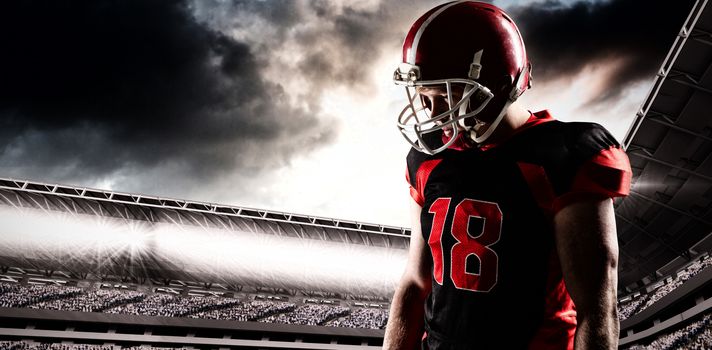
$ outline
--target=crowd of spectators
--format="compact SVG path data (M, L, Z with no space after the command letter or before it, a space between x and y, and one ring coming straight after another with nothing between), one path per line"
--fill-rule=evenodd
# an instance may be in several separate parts
M675 349L688 350L704 350L709 349L712 344L712 334L710 334L710 327L712 319L712 315L706 315L701 319L690 324L676 331L665 334L659 337L647 345L634 345L628 348L630 350L671 350Z
M363 307L346 308L338 305L318 304L309 304L299 305L294 303L275 300L241 300L234 298L211 296L183 296L175 294L157 293L143 293L129 290L109 289L83 289L69 286L50 284L38 284L22 285L15 283L0 282L0 307L28 307L32 308L70 311L99 312L152 316L183 317L245 321L254 321L361 328L383 329L388 319L387 309ZM624 320L648 307L711 264L712 260L709 256L701 261L697 261L679 272L672 281L662 285L653 292L639 296L619 305L619 319Z
M25 307L32 304L70 297L80 294L82 289L74 287L69 287L53 285L38 285L16 286L4 286L0 298L0 307ZM0 285L5 285L5 283L0 283Z
M22 341L0 341L0 350L115 350L119 349L124 350L175 350L175 348L161 347L155 347L146 345L136 346L127 346L125 347L113 345L72 344L54 343L38 343Z
M698 334L698 335L695 339L688 344L687 347L690 350L704 350L712 348L712 329L709 324Z
M643 303L649 299L649 295L645 294L647 295L638 296L624 303L618 303L618 316L620 321L624 320L628 318L638 311L639 307L645 304Z
M128 314L149 316L181 317L204 311L214 310L239 304L239 300L231 298L221 298L209 296L189 296L185 297L176 295L164 294L153 294L137 302L118 306L107 310L106 313Z
M278 302L254 300L247 302L241 303L225 308L202 311L188 316L193 318L212 319L246 321L251 321L281 313L293 311L296 307L296 304L287 302Z
M17 292L20 288L20 286L16 284L0 283L0 295L10 292Z
M335 305L313 304L305 304L297 307L291 312L274 315L258 320L261 322L306 325L322 325L328 321L335 318L347 315L350 310L346 307Z
M133 291L105 290L100 289L87 292L81 292L80 294L67 298L44 301L35 304L29 305L30 308L41 309L72 311L95 312L99 312L121 305L138 302L147 296L142 293Z
M668 282L663 284L652 292L643 297L640 297L629 304L623 305L619 305L619 319L622 320L626 319L636 313L643 311L680 286L686 281L696 275L709 265L712 265L712 259L709 255L700 261L696 261L677 273L677 275Z
M384 309L366 308L358 308L350 310L352 311L345 317L332 320L326 323L327 326L342 327L357 328L380 329L384 329L388 320L388 310Z
M211 296L191 296L163 293L159 290L145 293L129 290L80 288L53 283L43 284L24 284L0 282L0 307L26 307L38 309L126 314L148 316L187 317L202 319L211 319L307 325L319 325L355 328L384 329L388 320L388 309L356 304L351 307L345 307L334 301L328 303L315 300L305 300L304 304L284 301L277 297L273 300L248 300L229 297ZM631 346L630 350L653 349L689 349L693 350L712 349L712 314L677 330L660 336L647 345L640 344ZM619 319L624 320L652 305L707 267L712 264L712 258L708 256L701 260L694 262L651 292L637 296L618 305ZM121 347L84 344L39 343L20 341L0 341L0 349L25 350L105 350ZM139 347L125 347L124 349L139 349ZM160 348L148 347L155 350Z
M47 343L31 343L23 341L2 341L0 344L0 350L114 350L115 346L103 345L77 344Z
M243 321L254 321L306 325L325 325L328 321L331 326L380 329L384 328L387 318L387 310L357 307L351 308L340 306L338 302L312 304L320 301L312 301L308 304L300 304L276 300L242 300L230 297L206 296L187 296L163 293L143 293L135 291L118 289L97 289L55 285L27 285L0 283L0 307L22 307L68 311L99 312L148 316L183 317Z

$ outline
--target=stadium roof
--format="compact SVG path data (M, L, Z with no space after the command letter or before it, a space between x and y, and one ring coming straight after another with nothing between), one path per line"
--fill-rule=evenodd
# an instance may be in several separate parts
M182 215L177 217L181 224L186 223L200 226L213 224L219 226L223 224L207 220L200 215L208 215L214 217L228 217L245 220L263 227L264 232L309 238L358 243L391 247L396 245L410 235L410 230L405 228L330 218L289 213L195 201L151 196L79 187L4 178L0 178L0 201L7 205L20 206L33 206L40 209L57 210L150 221L157 220L151 214L151 210L160 209L170 210L188 216L184 223ZM313 230L296 232L285 227L305 226L322 228L326 230ZM67 205L67 201L73 201L82 205ZM196 219L190 215L202 217ZM145 210L129 210L142 208Z
M661 276L674 272L692 258L712 248L712 160L710 156L712 149L712 68L712 12L707 0L698 0L695 4L658 73L652 88L623 141L633 169L633 184L630 195L617 204L616 211L620 249L619 287L633 290Z

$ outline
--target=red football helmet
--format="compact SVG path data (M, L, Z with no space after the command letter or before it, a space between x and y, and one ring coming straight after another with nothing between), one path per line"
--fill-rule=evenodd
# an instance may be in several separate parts
M402 134L411 145L422 152L432 154L445 150L463 137L469 142L482 143L491 135L505 114L507 107L531 86L531 68L520 33L513 21L504 11L490 4L472 1L458 1L443 4L432 9L414 22L403 43L402 62L394 73L394 83L405 86L409 102L398 117L398 126ZM448 111L430 116L427 104L419 95L418 88L437 88L447 92ZM490 126L479 136L474 126L483 122ZM461 92L462 97L455 100L453 96L454 88ZM450 128L454 131L446 138L442 128ZM458 124L465 132L458 131Z

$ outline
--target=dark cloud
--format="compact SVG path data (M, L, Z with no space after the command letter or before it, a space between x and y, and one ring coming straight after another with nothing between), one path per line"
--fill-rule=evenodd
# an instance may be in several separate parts
M298 151L310 150L329 141L335 130L304 109L291 106L282 86L263 79L261 69L266 65L250 45L208 27L194 18L192 5L179 1L12 1L0 5L0 101L0 166L7 175L35 178L50 181L87 181L129 171L140 181L141 173L164 167L173 171L172 177L201 181L235 170L256 173L273 166L285 164ZM264 13L271 20L289 22L297 19L289 6L270 6ZM253 6L268 6L261 2L253 2Z
M407 3L388 1L381 1L370 6L364 2L321 0L309 1L261 2L236 0L223 3L213 3L197 2L199 17L221 32L238 32L251 40L255 55L275 66L289 70L289 74L305 78L310 90L320 91L337 86L347 86L358 89L369 83L374 64L384 51L400 46L404 36L412 21L436 4L431 0L411 1ZM288 47L297 49L277 58L277 53ZM253 23L255 28L246 28L245 20ZM272 7L284 7L278 12ZM393 62L394 69L398 62ZM390 79L390 74L383 78Z
M652 79L673 42L693 4L692 0L669 1L661 0L648 1L632 0L615 0L590 2L582 1L571 4L565 4L560 1L552 0L507 9L517 23L524 37L530 57L533 63L535 81L565 77L578 72L587 65L617 59L620 64L607 82L608 92L598 98L598 102L619 96L621 90L631 83L644 79Z
M109 0L47 1L27 0L0 4L0 131L0 175L79 183L96 183L100 179L125 177L129 186L121 189L155 191L151 185L157 177L182 186L237 173L251 178L289 162L296 153L312 150L331 141L339 127L318 109L324 92L340 87L362 94L370 93L375 62L399 47L412 21L437 4L429 0L401 2L385 1L376 4L329 1L117 1ZM623 63L608 83L613 97L630 82L653 76L681 25L693 0L675 2L618 0L568 4L552 1L508 9L523 31L535 69L535 82L568 76L593 63L616 59Z
M389 27L391 14L386 5L382 4L377 10L360 10L347 7L338 11L321 8L316 11L330 20L331 33L326 36L322 34L315 38L311 33L306 33L296 38L297 42L306 47L314 48L310 54L304 56L298 65L300 71L315 82L320 82L320 88L326 88L336 85L348 85L353 88L357 88L371 78L373 63L379 58L383 44L402 35L399 28Z

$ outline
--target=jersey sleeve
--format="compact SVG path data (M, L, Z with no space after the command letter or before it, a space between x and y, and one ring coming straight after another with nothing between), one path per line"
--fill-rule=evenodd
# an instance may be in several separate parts
M411 179L410 170L407 165L406 168L406 181L408 182L410 195L420 206L423 206L424 200L417 189L416 190L417 185Z
M557 194L553 203L553 209L555 213L573 202L592 197L605 198L623 197L629 194L632 174L628 158L614 137L598 124L580 123L579 127L573 132L568 144L571 159L568 163L572 168L568 173L566 184Z
M433 159L424 154L413 149L412 148L407 157L406 179L409 184L411 197L422 207L425 203L425 188L429 177L434 168L439 164L442 159Z

